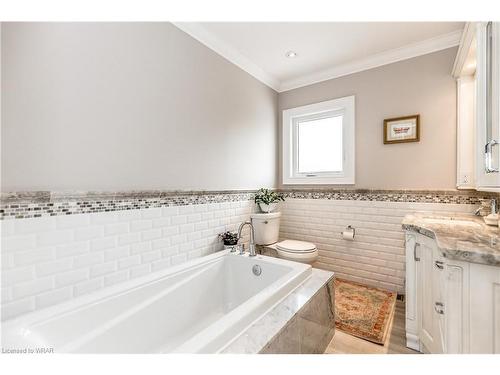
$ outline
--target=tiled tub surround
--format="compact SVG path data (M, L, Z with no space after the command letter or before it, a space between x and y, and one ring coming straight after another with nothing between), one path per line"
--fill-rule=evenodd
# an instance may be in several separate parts
M235 230L240 222L247 220L254 207L253 201L230 194L231 201L134 209L129 208L115 211L41 217L1 221L2 320L10 319L24 313L54 305L81 295L202 256L221 250L222 245L217 238L217 234L227 230ZM245 241L249 237L245 231Z
M335 330L334 305L334 276L332 272L317 269L313 269L311 277L291 293L277 305L249 327L236 339L222 351L223 353L242 354L258 353L275 354L318 354L323 353L333 337Z
M450 259L494 266L500 266L500 231L498 227L485 224L484 218L470 215L455 215L448 217L427 215L422 213L416 213L405 217L402 223L403 230L413 231L436 240L436 244L445 258Z
M347 200L325 199L324 194L316 198L301 199L288 197L281 207L282 214L280 230L280 238L301 240L315 243L319 251L319 257L314 267L334 271L337 277L404 293L405 260L404 234L401 223L405 215L418 211L441 214L454 213L471 213L477 208L477 204L431 203L366 200ZM350 224L357 230L354 241L343 240L340 234Z

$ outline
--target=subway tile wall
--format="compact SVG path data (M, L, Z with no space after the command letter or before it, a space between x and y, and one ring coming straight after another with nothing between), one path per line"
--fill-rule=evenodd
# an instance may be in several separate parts
M2 249L1 254L1 306L2 320L10 319L22 314L57 304L85 294L220 250L222 245L217 238L218 234L227 230L235 230L240 222L247 220L255 205L247 199L240 201L150 208L8 220L1 220ZM248 240L247 230L243 239Z
M93 197L85 196L50 198L37 196L28 200L17 195L3 200L1 214L2 245L1 257L2 267L1 288L2 320L63 302L73 298L214 252L223 247L217 240L217 234L226 230L235 230L239 223L247 219L255 208L249 192L239 193L189 194L177 195L140 192L132 196ZM282 213L281 238L305 240L315 243L319 250L319 260L314 266L336 272L336 276L404 293L404 237L400 222L406 213L424 211L441 213L472 212L480 201L489 197L462 193L458 194L390 192L322 192L298 191L286 193L288 199L281 206ZM341 239L340 233L349 224L356 228L356 240L351 242Z
M460 213L471 213L479 206L470 204L393 202L348 200L310 199L298 199L288 198L281 206L282 214L280 230L280 238L308 241L315 243L319 251L319 257L314 267L334 271L337 277L404 293L405 267L404 233L401 227L401 221L406 214L418 211L441 214ZM355 241L348 241L341 238L341 233L348 225L352 225L356 231Z

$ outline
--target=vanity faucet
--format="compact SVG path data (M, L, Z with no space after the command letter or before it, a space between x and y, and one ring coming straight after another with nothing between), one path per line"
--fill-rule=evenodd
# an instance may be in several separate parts
M497 202L497 200L495 199L491 199L490 204L491 210L491 214L495 214L498 213Z
M498 207L497 200L493 198L493 199L490 200L490 208L491 214L497 214L498 212ZM481 216L481 212L485 207L484 200L480 207L475 210L474 215L479 216Z
M249 225L250 227L250 233L249 252L249 256L254 257L252 256L256 256L255 246L254 237L254 228L251 222L250 221L246 221L246 222L241 223L238 229L238 242L241 238L241 232L245 225Z

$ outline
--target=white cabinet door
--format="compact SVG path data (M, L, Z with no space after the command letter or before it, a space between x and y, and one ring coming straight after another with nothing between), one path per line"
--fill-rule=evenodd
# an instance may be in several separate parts
M467 353L469 349L468 342L468 311L469 289L468 285L469 275L469 263L463 262L448 261L445 263L444 282L445 327L444 344L444 352L450 354L456 354Z
M436 276L434 272L434 252L435 250L433 245L434 241L428 241L427 239L418 237L417 240L419 245L417 247L417 300L420 325L419 334L421 342L424 347L424 352L439 353L438 324L438 320L435 308L436 288L437 290L436 280Z
M433 248L433 291L434 299L433 297L434 306L433 304L435 322L434 343L435 344L434 353L446 353L446 318L448 307L445 300L447 285L445 274L445 261L435 245Z
M419 325L417 309L417 275L416 248L417 246L415 234L407 232L405 239L406 263L406 275L405 288L406 296L405 300L406 308L406 344L409 348L420 351L419 330Z
M500 75L500 24L495 22L484 23L480 22L477 26L477 57L476 80L476 122L476 182L477 190L500 191Z
M500 267L489 266L470 263L470 305L468 306L470 310L470 327L469 331L470 353L493 354L500 354Z
M443 353L445 329L444 315L437 312L444 312L444 306L438 306L444 298L442 275L444 270L436 267L436 260L443 261L433 240L417 234L407 233L406 238L406 332L407 346L418 351L434 353Z

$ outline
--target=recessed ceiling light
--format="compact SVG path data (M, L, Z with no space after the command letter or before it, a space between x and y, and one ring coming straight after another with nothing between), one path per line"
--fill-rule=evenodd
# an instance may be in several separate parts
M285 56L288 58L293 58L297 57L297 53L293 51L290 51L286 52Z

